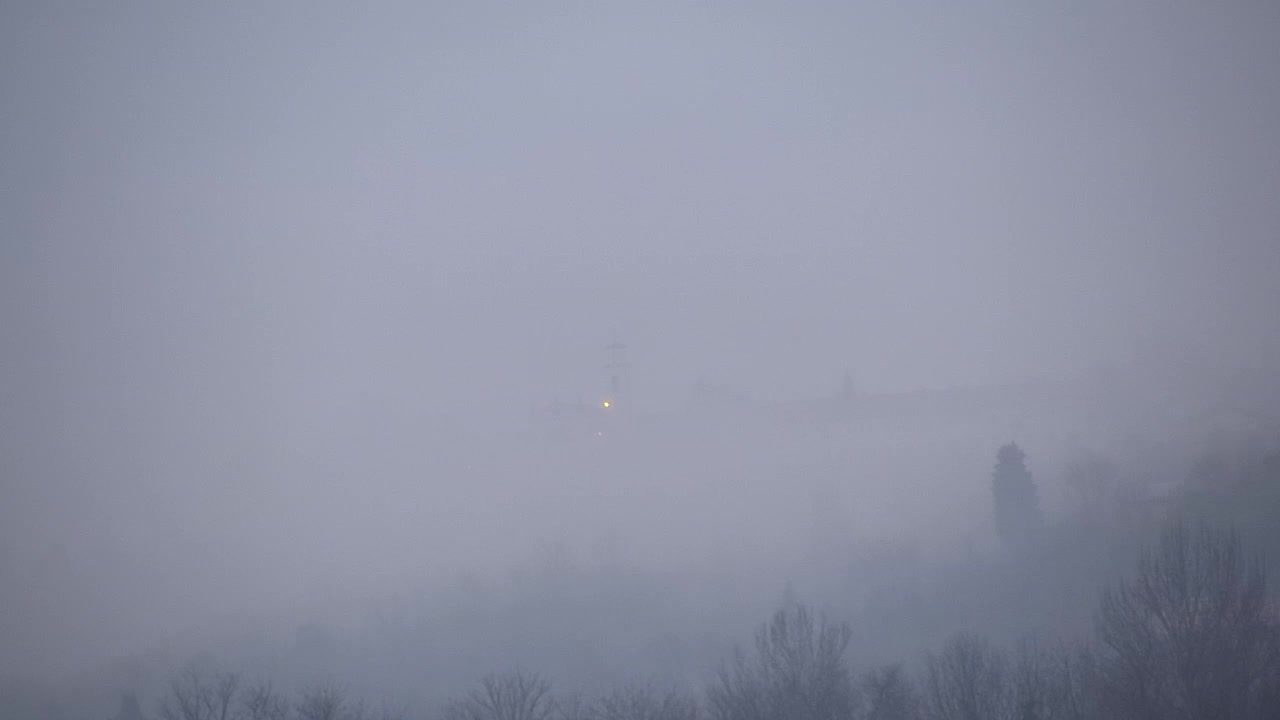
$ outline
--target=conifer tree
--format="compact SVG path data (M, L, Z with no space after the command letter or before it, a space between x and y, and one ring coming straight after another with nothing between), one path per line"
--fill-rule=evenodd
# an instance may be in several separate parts
M1025 453L1012 441L998 450L997 459L992 478L995 529L1002 541L1011 548L1021 547L1029 542L1038 531L1042 523L1042 519L1037 488L1025 463Z

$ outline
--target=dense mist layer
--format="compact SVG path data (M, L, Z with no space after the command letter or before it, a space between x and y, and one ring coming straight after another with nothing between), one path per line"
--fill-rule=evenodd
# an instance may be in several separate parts
M300 686L344 677L351 689L433 708L489 672L520 668L590 689L643 680L699 692L763 618L803 601L852 628L851 653L869 664L913 659L967 630L1010 644L1026 634L1089 638L1098 598L1169 518L1185 512L1236 527L1259 553L1280 555L1268 522L1280 435L1280 141L1280 7L1269 3L875 4L839 3L301 3L180 5L7 3L0 12L0 676L0 711L61 695L64 713L111 712L122 692L137 692L149 714L175 672L195 658ZM1029 473L1005 500L992 476L999 449L1016 441ZM1035 563L1011 549L1008 529L1036 517Z

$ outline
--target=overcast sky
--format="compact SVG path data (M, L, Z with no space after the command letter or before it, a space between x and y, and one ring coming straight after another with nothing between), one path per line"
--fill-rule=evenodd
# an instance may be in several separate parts
M96 563L46 539L73 522L111 549L163 544L186 520L155 520L151 502L241 498L220 478L258 475L339 440L429 426L446 435L525 422L531 405L593 397L602 387L603 345L616 338L630 343L633 383L655 409L675 405L699 375L770 400L833 391L847 368L860 388L877 391L1014 381L1182 356L1215 367L1265 367L1280 360L1280 3L1261 2L889 3L269 3L7 2L0 13L0 463L8 567L32 568L69 552L66 595L111 584L116 567L133 568L132 582L159 583L169 565ZM117 543L120 521L91 518L122 511L137 535ZM10 596L9 604L34 614L42 599Z

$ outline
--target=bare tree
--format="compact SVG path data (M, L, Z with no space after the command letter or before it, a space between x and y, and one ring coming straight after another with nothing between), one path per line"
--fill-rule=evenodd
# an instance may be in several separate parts
M867 720L911 720L917 716L918 708L918 700L914 686L903 667L899 663L878 668L863 675L861 685L865 708L863 717Z
M555 712L557 720L591 720L594 709L593 704L585 700L581 692L575 691L561 697L555 701Z
M962 633L954 636L945 645L940 654L927 656L923 696L924 716L930 720L1002 720L1010 716L1010 694L1007 687L1007 663L1003 655L982 636Z
M1096 701L1096 677L1091 654L1086 650L1073 650L1061 644L1046 645L1029 640L1019 644L1012 668L1009 684L1011 716L1017 720L1094 720L1099 714Z
M1019 644L1013 665L1010 681L1011 703L1011 717L1017 720L1048 720L1056 709L1055 669L1050 654L1043 646L1033 641L1025 641Z
M636 686L615 690L598 700L593 707L590 714L592 720L697 720L699 713L697 701L693 698L675 691L659 692L644 686Z
M348 701L345 693L334 685L323 685L308 689L301 694L295 706L295 712L300 720L352 720L362 714L357 707L353 707Z
M1090 647L1071 649L1060 645L1058 650L1051 658L1050 668L1053 673L1054 681L1053 711L1051 717L1072 720L1094 720L1103 716L1099 701L1100 677L1095 654Z
M464 698L450 702L444 709L444 720L548 720L555 712L555 704L550 693L550 684L535 674L514 673L498 676L490 675L483 679L480 688L471 692Z
M159 717L163 720L210 720L211 716L210 694L206 677L193 666L189 666L181 671L171 682L169 689L158 710Z
M222 673L207 675L195 666L191 665L182 670L171 684L170 688L159 709L159 717L163 720L233 720L239 684L239 676L233 673Z
M758 670L749 663L741 649L736 648L731 666L722 668L718 673L717 682L707 690L708 712L714 720L769 720L769 690Z
M1121 717L1159 720L1231 720L1263 716L1262 698L1268 683L1280 670L1277 660L1277 619L1267 604L1267 581L1261 562L1245 557L1235 532L1215 530L1205 525L1192 529L1179 522L1164 530L1156 547L1142 554L1135 577L1105 592L1097 618L1097 634L1103 650L1103 698L1107 708Z
M238 675L233 673L223 673L217 676L213 686L213 703L214 712L212 717L216 720L231 720L235 711L237 696L240 684L240 679Z
M823 617L816 622L804 606L795 606L777 612L769 623L760 628L756 637L754 658L750 660L740 651L736 652L732 665L720 671L717 682L708 690L708 711L715 720L773 720L777 718L792 720L843 720L852 716L857 710L857 692L843 657L852 636L847 624L831 625Z
M251 686L245 689L241 696L240 705L240 717L244 720L286 720L289 714L289 704L285 697L275 691L270 682L263 682Z

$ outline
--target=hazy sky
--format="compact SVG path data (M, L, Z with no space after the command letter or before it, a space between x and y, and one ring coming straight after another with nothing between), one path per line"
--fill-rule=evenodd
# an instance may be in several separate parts
M617 337L631 344L633 385L656 408L675 404L700 374L769 399L834 390L845 368L869 391L1020 380L1174 355L1213 365L1263 367L1280 360L1280 3L1258 2L908 3L269 3L5 2L0 13L0 487L4 487L4 567L30 569L65 562L58 599L116 582L163 583L176 561L112 564L134 547L169 546L173 534L242 523L250 479L347 442L346 465L356 469L381 437L431 429L444 437L525 422L532 404L592 397L602 387L603 344ZM42 598L10 596L9 603L34 613ZM173 518L165 509L209 507L220 510ZM75 525L70 546L48 540Z

